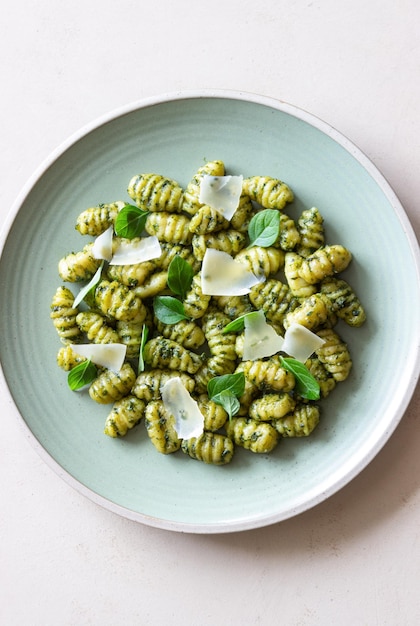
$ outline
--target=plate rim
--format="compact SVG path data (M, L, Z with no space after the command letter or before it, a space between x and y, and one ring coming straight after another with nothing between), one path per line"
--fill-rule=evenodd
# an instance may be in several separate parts
M168 92L135 100L115 108L85 124L70 135L48 154L25 182L9 210L0 231L0 264L5 244L21 207L35 186L51 165L76 143L91 132L121 117L142 109L178 101L196 99L222 99L242 101L272 108L297 118L316 128L340 145L355 158L377 184L388 200L402 227L414 261L420 287L420 248L414 229L404 208L389 182L369 157L355 144L341 132L320 118L302 108L279 99L246 91L223 89L201 89ZM400 401L390 428L386 429L364 455L328 489L306 500L289 511L255 518L207 523L191 523L162 519L132 510L102 496L83 484L64 469L39 442L16 406L0 361L0 387L28 441L45 463L63 480L75 490L100 506L120 516L142 524L166 530L188 533L207 534L236 532L260 528L284 521L313 508L336 493L349 483L367 467L388 441L400 422L413 396L420 377L420 345L418 345L412 375L405 394Z

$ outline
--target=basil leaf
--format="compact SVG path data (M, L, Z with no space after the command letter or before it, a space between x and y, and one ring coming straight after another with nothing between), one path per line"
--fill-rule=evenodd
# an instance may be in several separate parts
M296 383L296 388L300 396L305 399L312 400L316 400L320 398L320 387L318 382L311 374L306 366L302 362L290 357L285 358L280 356L281 365L287 370L294 375Z
M91 383L97 376L97 367L93 364L91 360L87 360L80 363L71 370L68 375L68 385L73 392Z
M237 414L240 408L240 404L235 394L230 390L224 390L211 398L213 402L222 406L228 414L230 420L235 414Z
M149 212L127 203L119 212L114 223L114 229L117 236L128 239L132 239L141 235L143 231Z
M194 271L191 265L180 256L175 256L169 265L167 283L172 292L178 295L183 299L184 299L191 286L192 280L194 275Z
M253 311L242 315L235 319L224 327L222 331L222 334L233 332L239 332L243 330L245 325L245 319L249 317L258 315L258 311Z
M185 314L183 303L174 297L168 296L156 296L154 300L154 312L159 321L166 324L174 324L184 319L190 319Z
M143 372L145 368L144 359L144 348L148 338L149 332L149 327L145 324L144 323L142 330L141 340L139 352L138 373L139 373Z
M249 247L254 246L269 247L275 242L278 237L280 229L280 211L273 209L266 209L260 211L253 216L249 223L248 230L250 241Z
M235 374L229 374L215 377L209 380L207 387L208 387L208 394L210 399L213 399L225 391L230 391L235 397L239 397L243 395L245 388L245 377L242 371Z

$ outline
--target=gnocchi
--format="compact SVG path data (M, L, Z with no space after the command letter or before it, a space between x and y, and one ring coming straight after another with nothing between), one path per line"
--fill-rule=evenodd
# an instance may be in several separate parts
M89 385L88 394L98 404L112 404L104 423L104 433L112 439L128 436L129 431L143 423L150 441L159 454L167 455L181 451L192 459L217 466L231 463L237 446L261 455L271 453L282 439L308 437L321 421L320 402L350 375L353 363L347 343L340 337L339 323L356 329L365 323L368 315L354 289L340 275L352 262L352 252L342 245L326 243L323 218L318 208L310 207L294 215L283 212L287 204L293 210L294 194L288 184L277 178L257 175L243 178L235 212L229 221L219 210L200 201L200 186L205 176L223 177L227 171L222 160L207 161L193 173L185 187L165 175L147 172L134 175L128 181L127 192L130 199L145 215L143 236L156 236L161 247L158 258L118 265L95 258L92 239L58 261L58 275L64 283L88 283L97 272L102 275L77 307L70 286L58 286L50 302L50 318L62 344L56 358L58 367L69 373L87 359L77 353L77 345L86 341L95 344L121 344L126 347L124 361L118 372L102 365ZM245 334L242 329L224 330L228 324L249 313L260 312L279 336L296 324L314 332L323 342L302 365L320 388L317 401L304 396L295 374L281 361L282 351L270 356L245 360ZM204 257L210 248L226 253L260 280L243 295L207 295L201 271ZM162 387L176 378L194 400L203 419L203 429L200 435L182 439L177 435L176 420L163 400ZM85 238L95 238L113 226L113 250L122 240L115 226L116 218L128 203L118 200L87 208L76 217L75 229ZM169 278L170 268L175 259L180 259L191 267L191 281L177 300L184 315L170 323L161 319L154 308L154 298L171 294ZM244 387L237 397L237 408L232 414L209 394L208 383L217 376L243 374ZM270 241L250 243L249 224L263 210L279 211L279 229Z

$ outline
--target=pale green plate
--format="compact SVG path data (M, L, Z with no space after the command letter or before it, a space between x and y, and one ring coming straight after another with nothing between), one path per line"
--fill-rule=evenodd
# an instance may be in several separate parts
M394 431L412 395L419 372L419 249L405 212L387 183L365 156L338 132L309 114L281 102L249 94L229 92L197 92L167 95L131 105L84 129L54 153L30 181L18 199L2 232L0 271L0 350L4 377L2 396L10 392L27 433L44 459L71 485L99 504L126 517L153 526L184 532L213 533L251 529L283 520L316 505L348 483L371 461ZM342 326L338 329L351 348L354 364L352 376L323 403L322 422L311 438L296 440L283 440L271 456L258 456L240 449L230 465L220 468L193 461L181 453L165 456L155 452L142 424L124 439L114 440L102 434L109 407L96 405L83 393L73 393L67 388L66 375L54 362L60 343L49 316L50 299L61 282L57 273L57 260L72 250L80 250L86 241L73 229L77 215L88 206L127 198L126 187L131 176L141 172L159 172L186 185L199 166L211 159L223 159L229 173L248 175L261 174L284 179L295 191L296 201L286 211L295 219L303 209L317 206L325 218L327 243L341 243L351 250L355 258L344 276L354 287L367 309L368 321L360 330Z

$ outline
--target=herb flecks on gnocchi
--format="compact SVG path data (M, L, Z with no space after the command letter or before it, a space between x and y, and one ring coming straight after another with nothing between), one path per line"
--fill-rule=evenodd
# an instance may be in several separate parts
M312 205L296 214L293 189L279 178L267 175L227 174L223 160L207 161L188 177L185 186L163 173L144 172L132 175L127 182L128 203L121 199L85 208L75 217L75 229L84 237L79 251L65 254L58 262L58 275L62 283L51 296L50 317L62 345L57 354L57 365L69 375L81 372L77 388L85 386L94 402L110 405L103 432L114 440L143 425L153 446L162 455L182 452L192 459L217 466L230 464L238 447L263 456L273 451L282 439L308 437L321 421L321 401L349 377L353 365L349 347L340 334L340 324L355 329L366 323L366 311L352 286L340 275L352 262L352 252L341 243L326 241L322 212ZM124 347L118 371L99 363L89 368L90 352L80 347L86 345ZM116 258L124 246L129 250L155 240L154 249L137 257L124 254L121 262ZM108 236L109 257L96 254Z

